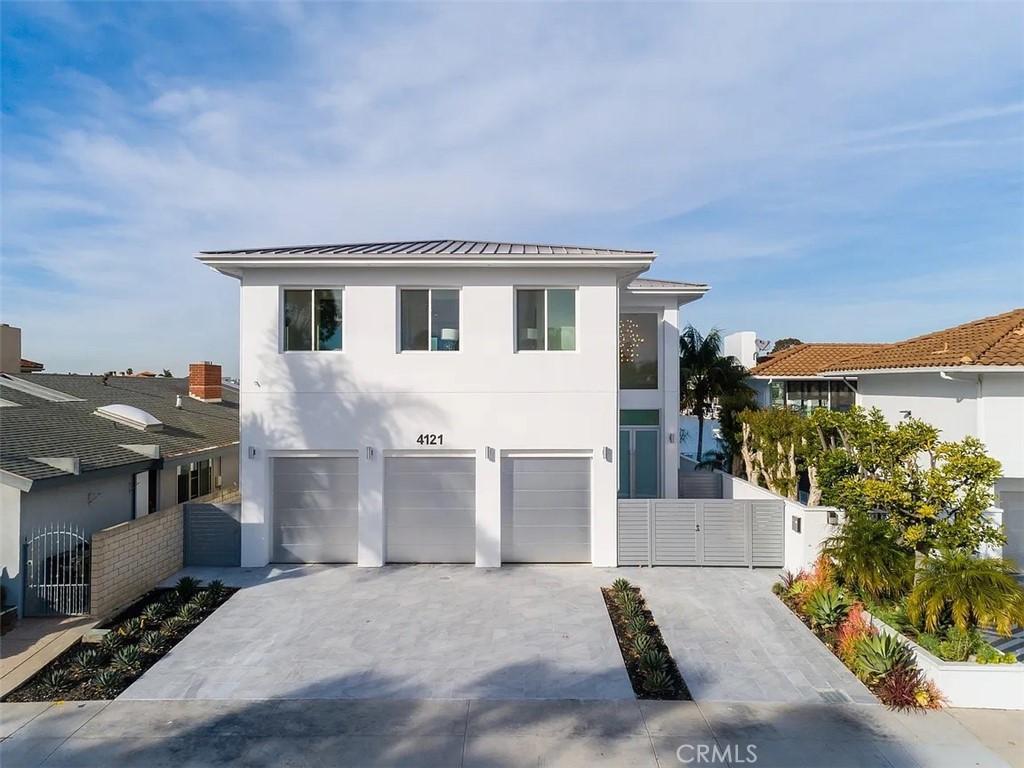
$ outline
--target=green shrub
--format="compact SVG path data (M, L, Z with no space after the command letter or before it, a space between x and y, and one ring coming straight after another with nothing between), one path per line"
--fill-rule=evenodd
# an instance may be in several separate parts
M811 593L804 603L804 610L813 626L827 630L833 630L842 622L849 610L850 605L839 589L834 588L820 588Z
M193 598L201 586L201 582L197 579L188 576L180 578L174 589L179 603L186 603Z
M1014 664L1018 661L1016 656L1012 653L1003 653L987 643L984 643L977 651L975 661L980 664Z
M111 698L119 693L124 679L121 673L114 669L104 669L91 679L90 688L98 695L102 698Z
M92 678L96 674L105 666L108 657L101 651L97 649L86 649L81 651L70 661L69 670L73 677L80 680Z
M633 649L637 656L641 656L644 652L653 647L653 639L648 633L637 633L632 638L632 643Z
M666 669L662 668L650 672L643 677L642 686L645 691L651 694L660 694L672 689L672 678Z
M111 658L111 664L114 669L127 676L136 674L141 671L143 663L143 656L138 646L134 645L128 645L118 650Z
M161 655L167 647L169 643L169 638L163 633L157 630L151 630L143 634L140 638L138 648L143 654L155 656Z
M61 667L52 667L40 674L39 685L44 694L48 698L55 698L70 689L74 682L73 678L69 671Z
M771 588L773 593L777 596L781 597L786 594L787 590L785 586L782 582L774 582Z
M907 601L907 613L911 620L932 631L945 624L951 624L964 630L977 626L991 626L1001 634L1009 636L1015 626L1024 625L1024 588L1017 582L1011 564L1001 559L982 559L965 550L945 550L927 558Z
M863 513L849 516L839 532L825 541L821 551L823 555L831 560L839 581L863 595L875 598L900 597L907 592L913 581L914 556L912 552L898 543L897 533L887 522L874 519Z
M964 630L952 626L946 633L945 638L941 640L938 646L938 656L942 659L948 661L966 661L981 645L983 641L980 635L976 629Z
M857 643L852 660L855 672L862 680L876 681L896 669L911 668L915 666L915 658L913 652L907 644L895 636L888 634L882 634L875 636L866 636Z

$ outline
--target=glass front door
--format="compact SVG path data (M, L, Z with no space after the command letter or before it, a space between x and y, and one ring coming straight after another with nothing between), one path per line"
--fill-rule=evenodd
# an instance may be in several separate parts
M619 446L619 498L655 498L659 496L659 441L660 429L648 427L622 427L620 431Z

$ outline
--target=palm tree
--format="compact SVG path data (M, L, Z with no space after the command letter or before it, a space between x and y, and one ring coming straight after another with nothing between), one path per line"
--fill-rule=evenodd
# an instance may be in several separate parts
M701 462L703 453L703 427L705 419L716 399L749 388L744 384L748 371L733 358L722 355L722 339L718 329L713 329L703 336L691 325L685 328L680 337L680 360L681 408L694 414L698 419L697 462Z

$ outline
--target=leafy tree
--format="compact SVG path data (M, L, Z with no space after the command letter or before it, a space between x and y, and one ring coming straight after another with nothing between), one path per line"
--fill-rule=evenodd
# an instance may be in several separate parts
M703 425L715 401L723 396L730 395L747 388L744 382L748 374L746 369L731 357L722 355L722 339L718 330L713 329L703 336L691 325L686 327L680 337L680 358L681 408L694 414L698 421L697 454L698 462L703 455Z
M882 511L897 534L900 545L913 549L920 559L936 548L962 549L972 552L984 544L1004 543L1005 535L982 514L994 501L993 485L1001 475L1000 463L986 455L984 445L972 436L956 442L939 441L939 430L917 419L906 419L890 426L877 409L866 411L858 407L844 413L819 410L810 415L811 439L807 453L808 463L822 489L824 503L842 508L850 515Z
M770 354L775 354L793 346L804 343L800 339L793 337L785 337L787 338L780 339L775 342Z
M744 411L739 416L742 433L741 452L748 480L755 485L763 485L773 492L791 499L797 500L800 473L804 460L808 423L802 415L792 410L783 408L772 408L759 411Z
M899 597L906 593L912 584L914 560L912 552L898 541L895 531L886 523L863 514L849 515L842 528L825 542L820 553L833 562L836 574L842 583L851 587L861 594L876 598Z
M744 411L752 411L757 410L757 402L756 393L748 387L742 387L731 393L719 397L719 418L721 437L726 456L726 461L731 465L730 469L732 475L739 475L741 471L741 451L743 442L741 416Z

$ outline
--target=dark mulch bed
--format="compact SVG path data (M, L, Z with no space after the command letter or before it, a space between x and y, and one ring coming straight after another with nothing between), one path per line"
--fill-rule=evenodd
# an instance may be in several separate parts
M673 659L657 625L638 588L632 587L633 591L641 601L644 615L649 623L647 633L652 638L652 646L662 651L668 659L666 670L673 683L668 690L658 693L650 693L643 688L644 677L640 669L638 658L633 651L628 623L618 606L612 588L602 588L602 593L616 636L622 657L637 699L656 700L677 700L690 701L692 697L674 659Z
M183 626L168 634L167 646L160 654L143 654L141 666L137 672L121 674L116 688L109 690L98 690L89 679L76 680L56 692L42 680L52 669L70 670L74 659L82 650L99 648L94 644L77 642L18 688L3 698L2 702L75 701L113 699L126 689L225 602L238 590L233 588L224 588L222 597L214 602L208 609L203 611L202 619L193 625ZM103 623L99 628L114 629L129 620L139 617L148 606L162 601L167 595L175 593L175 589L157 589L148 593L112 619Z

